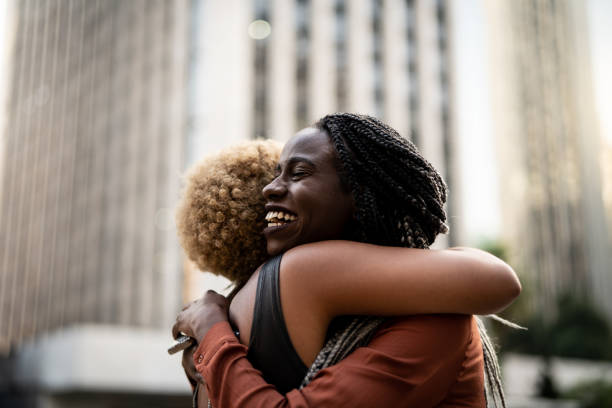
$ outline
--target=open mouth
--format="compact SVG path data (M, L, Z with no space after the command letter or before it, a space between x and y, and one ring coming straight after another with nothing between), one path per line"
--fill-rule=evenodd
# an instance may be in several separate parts
M267 227L277 227L285 225L296 220L298 216L282 211L269 211L265 218L267 222Z

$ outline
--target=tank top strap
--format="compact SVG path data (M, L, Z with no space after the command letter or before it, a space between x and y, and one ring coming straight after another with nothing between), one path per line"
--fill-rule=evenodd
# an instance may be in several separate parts
M280 297L279 274L282 255L278 255L266 262L259 271L253 318L249 343L248 357L254 367L260 370L267 382L275 385L280 392L285 393L299 386L308 369L295 350L289 336L283 315Z

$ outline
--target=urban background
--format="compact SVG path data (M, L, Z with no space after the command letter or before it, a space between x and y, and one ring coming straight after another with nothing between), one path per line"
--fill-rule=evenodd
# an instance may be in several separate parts
M448 208L451 232L437 241L436 246L469 245L484 248L507 260L520 275L524 290L519 300L501 315L529 328L522 332L489 324L500 348L505 385L511 407L610 407L612 399L612 3L603 0L0 0L0 405L26 407L161 407L190 406L190 391L177 358L164 352L171 343L170 328L181 305L211 288L227 292L227 281L197 270L184 259L176 237L173 214L180 195L182 173L199 158L242 139L271 138L283 141L328 112L348 111L375 115L409 137L444 175L450 190Z

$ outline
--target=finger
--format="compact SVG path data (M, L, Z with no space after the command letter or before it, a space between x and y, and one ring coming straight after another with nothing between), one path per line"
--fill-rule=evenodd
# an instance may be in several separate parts
M193 355L195 351L196 347L195 345L185 350L184 350L181 363L186 374L189 378L203 384L205 383L203 378L201 374L196 370L193 359Z
M181 312L185 311L186 310L190 307L195 303L196 303L198 299L196 299L194 300L189 302L182 307Z
M172 329L172 335L175 340L180 336L181 332L180 328L182 323L181 321L177 321L173 326ZM177 319L178 320L178 316Z
M206 291L202 298L205 302L218 301L219 297L222 297L222 295L211 289L210 289Z
M218 293L213 290L208 290L205 294L202 299L204 303L206 303L211 304L209 303L217 304L221 306L226 306L227 304L227 298L224 296Z
M189 377L195 378L197 373L193 362L193 358L191 354L190 353L184 354L181 362L183 367L183 368Z

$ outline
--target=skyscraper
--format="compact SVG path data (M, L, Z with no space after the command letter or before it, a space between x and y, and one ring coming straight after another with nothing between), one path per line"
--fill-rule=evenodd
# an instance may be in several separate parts
M35 384L60 406L66 393L98 389L102 393L185 393L177 360L170 361L161 354L173 320L182 302L210 286L222 289L224 284L207 277L197 283L190 274L184 281L182 261L173 225L173 210L179 196L181 171L203 155L244 138L269 137L283 141L329 111L352 111L377 116L413 140L453 187L454 147L452 138L447 8L442 0L255 0L246 3L242 0L27 0L14 2L15 31L4 156L1 162L2 201L0 211L0 347L15 350L17 382ZM160 378L153 369L137 379L122 366L145 364L158 367L171 363L176 370ZM453 214L457 189L452 189L449 210ZM88 350L87 356L73 350Z
M203 140L212 139L211 135L221 135L230 141L245 137L267 137L284 141L301 128L310 124L328 112L349 111L377 116L414 141L451 184L456 173L453 162L455 150L450 124L453 114L450 97L452 83L451 56L447 34L450 17L444 1L382 0L298 0L294 1L266 0L253 1L253 9L238 6L243 3L235 0L223 3L203 0L194 0L192 18L198 23L193 26L190 77L193 84L190 111L191 134ZM256 19L269 24L270 32L261 37L248 37L246 26ZM450 209L452 213L454 203L451 195Z
M603 206L600 161L600 140L596 123L584 3L563 0L539 1L488 2L493 66L496 135L499 147L503 181L501 185L505 235L512 248L514 262L524 273L524 278L532 281L537 296L533 305L549 316L554 316L557 296L566 292L590 297L605 308L608 317L612 320L612 303L608 294L612 288L612 280L608 269L612 263L610 243Z
M43 358L28 370L18 360L16 372L44 392L47 384L53 392L69 392L79 388L78 348L97 354L94 341L101 333L115 330L117 339L124 335L122 327L167 333L182 302L181 257L172 226L172 211L177 197L184 150L187 16L188 1L140 1L28 0L13 2L16 33L11 58L12 64L2 177L2 204L0 214L0 344L4 351L17 344L36 344L62 363L45 369ZM77 349L59 351L53 345L58 336ZM99 356L100 361L112 362L128 351L119 349L111 355ZM49 385L45 370L55 379L63 379L64 384ZM98 378L104 370L89 371ZM106 377L122 375L106 371ZM80 387L91 387L86 380ZM36 348L24 354L36 353Z

